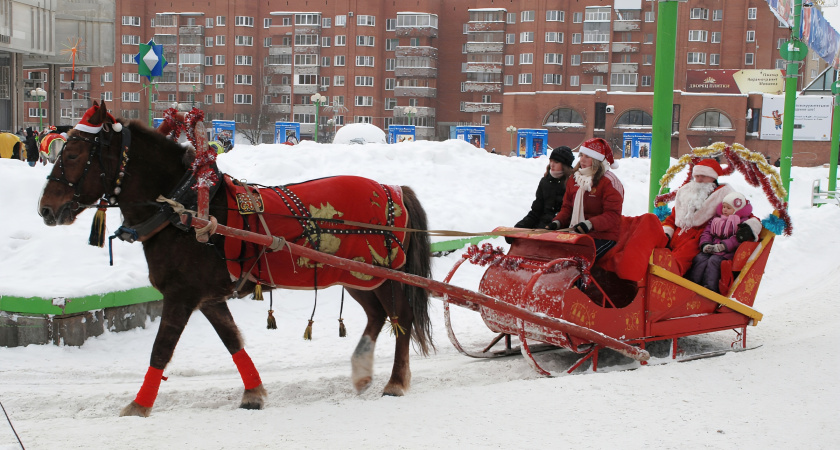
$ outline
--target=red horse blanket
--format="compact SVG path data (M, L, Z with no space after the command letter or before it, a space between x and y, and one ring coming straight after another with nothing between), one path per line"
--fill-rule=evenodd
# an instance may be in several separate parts
M410 219L404 205L401 187L382 185L372 180L353 176L342 176L319 179L292 185L262 188L246 186L225 175L229 210L227 220L228 226L258 233L284 237L288 241L348 259L396 269L402 267L406 261L403 245L406 233L377 230L344 223L348 221L404 228ZM304 258L291 255L288 251L262 252L263 247L228 237L225 241L225 253L228 269L233 277L238 278L244 273L251 279L269 285L294 289L309 289L340 284L363 289L372 289L382 284L383 279L360 273L341 270ZM268 228L268 233L255 211L261 211Z

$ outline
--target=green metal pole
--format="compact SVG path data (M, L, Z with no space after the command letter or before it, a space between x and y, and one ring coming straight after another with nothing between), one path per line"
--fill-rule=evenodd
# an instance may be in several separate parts
M787 201L789 195L790 179L790 174L792 162L793 135L795 119L795 108L798 74L798 64L790 58L787 64L785 83L785 99L782 134L781 149L780 174L783 185L788 194L785 199ZM791 37L791 42L799 42L800 20L802 8L802 4L801 0L794 0L793 7L793 23Z
M654 85L652 128L652 140L650 154L651 159L650 168L649 212L653 212L655 206L654 201L659 191L659 181L669 167L671 148L671 129L673 118L673 108L677 21L677 17L679 1L673 0L662 0L658 4Z
M832 129L832 136L830 154L830 163L828 179L828 191L834 192L836 189L838 156L840 141L840 71L835 70L838 79L832 84L832 93L834 93L834 105ZM834 194L829 194L829 197L834 198Z
M152 98L152 83L148 84L143 84L147 91L148 109L148 124L150 128L153 127L153 121Z
M315 103L316 109L316 119L314 136L314 140L317 144L318 140L319 122L319 117L320 101L316 101Z

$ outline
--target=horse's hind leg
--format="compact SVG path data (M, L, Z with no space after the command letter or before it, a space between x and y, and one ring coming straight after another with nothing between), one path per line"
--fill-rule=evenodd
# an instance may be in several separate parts
M351 382L359 395L369 388L372 381L373 371L374 351L377 338L385 322L386 314L377 297L372 291L364 291L353 289L347 289L348 293L362 306L366 313L368 321L364 331L351 358Z
M197 302L182 301L181 299L190 297L164 293L163 308L160 325L153 346L149 367L145 376L143 384L135 399L120 412L120 416L139 416L148 417L155 402L162 377L163 371L170 360L182 333Z
M214 328L227 349L231 354L245 386L240 408L247 409L263 409L264 400L267 395L258 373L250 358L243 348L240 334L231 314L226 302L221 301L217 303L201 305L200 310L205 316Z
M398 318L397 323L402 329L395 330L396 338L394 360L391 376L384 390L382 395L401 396L410 388L411 376L409 362L411 334L414 317L410 304L404 294L402 284L389 280L374 291L386 313L391 319Z

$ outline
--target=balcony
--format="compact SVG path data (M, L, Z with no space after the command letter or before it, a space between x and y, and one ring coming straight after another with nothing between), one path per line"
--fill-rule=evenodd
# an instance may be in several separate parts
M269 75L290 75L292 72L292 67L289 63L285 65L269 65L265 66L266 74Z
M638 73L638 63L613 63L611 70L614 73Z
M412 117L435 117L435 108L427 107L417 107L417 112ZM408 116L404 111L404 106L397 106L393 111L393 118L407 118Z
M291 55L292 53L292 47L290 46L273 46L269 48L269 56L287 55Z
M504 32L505 28L505 21L499 21L497 22L470 22L466 24L465 32L469 33L472 32Z
M635 21L615 21L614 23L613 30L616 32L620 32L639 31L641 28L641 22L637 20Z
M478 82L468 81L463 84L464 88L464 92L502 92L502 82Z
M396 97L411 97L434 98L436 97L436 88L426 87L402 86L396 86L394 90Z
M437 28L430 26L416 26L412 27L400 26L396 26L396 37L430 37L434 38L438 37L438 32Z
M294 106L294 110L295 114L315 114L315 105L313 104L295 104Z
M418 46L414 47L410 46L397 46L395 50L395 55L397 58L404 57L423 57L438 58L438 49L434 47L426 46Z
M609 73L609 63L584 63L582 71L584 73Z
M320 25L312 24L308 24L304 25L294 25L294 33L299 35L304 34L316 34L321 35L321 29Z
M501 103L491 103L469 102L464 102L464 111L470 113L482 112L501 113Z
M395 70L395 76L399 78L437 78L437 68L403 68L397 67Z
M504 42L467 42L466 45L466 53L502 53L504 50Z
M89 91L91 87L90 82L75 81L74 85L74 89L82 91ZM71 85L70 81L64 81L60 83L60 90L71 90Z
M291 86L287 85L269 85L268 87L267 85L267 90L268 94L290 94L291 92Z
M309 65L304 66L295 66L294 71L295 74L310 75L317 75L319 72L319 66Z
M291 105L287 104L268 104L268 112L272 114L291 114Z
M320 46L306 45L308 46L294 46L294 54L320 54Z
M610 35L607 33L584 33L583 38L583 44L589 44L596 43L594 44L603 43L608 43L610 40Z
M204 26L179 26L179 35L191 35L204 36Z
M640 43L636 42L614 42L612 45L612 51L618 53L636 53L640 51Z
M311 85L294 85L294 95L300 95L313 94L318 92L318 85L313 84Z
M503 68L502 62L468 62L466 63L462 63L462 72L465 73L469 72L474 73L501 73Z

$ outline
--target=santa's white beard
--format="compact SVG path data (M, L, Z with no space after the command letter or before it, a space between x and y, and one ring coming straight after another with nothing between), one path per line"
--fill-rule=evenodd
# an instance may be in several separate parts
M699 183L692 181L679 188L676 195L675 202L675 224L681 228L689 228L697 225L693 219L695 214L703 208L710 195L716 188L715 183Z

